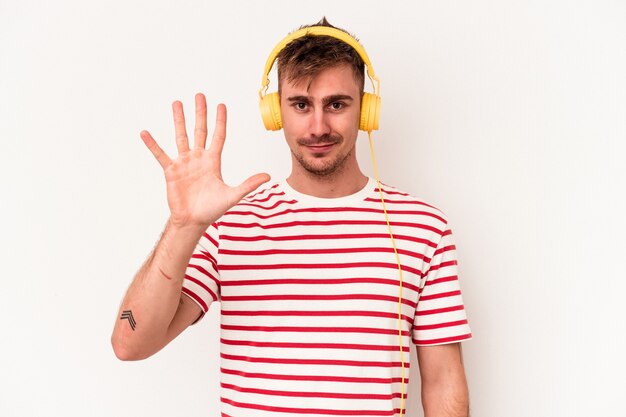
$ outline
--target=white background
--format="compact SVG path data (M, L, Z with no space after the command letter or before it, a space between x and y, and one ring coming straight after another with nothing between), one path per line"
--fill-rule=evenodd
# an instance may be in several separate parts
M192 111L195 92L206 93L212 122L217 102L225 102L229 109L228 140L223 157L225 179L234 185L255 172L268 171L276 180L288 175L290 157L281 132L265 133L257 110L262 67L272 47L291 30L327 15L329 21L358 35L369 54L382 83L383 106L380 132L374 133L381 179L439 206L449 217L457 239L462 286L475 339L463 345L474 417L625 416L623 395L626 345L623 307L625 234L626 44L626 4L622 1L412 1L296 2L36 1L0 1L0 215L1 289L0 416L218 416L218 308L152 359L126 364L115 359L109 340L118 307L127 286L157 240L168 215L162 170L139 138L139 131L147 128L171 155L175 154L170 102L179 98ZM418 377L412 373L409 416L421 416ZM372 174L365 135L358 144L362 169Z

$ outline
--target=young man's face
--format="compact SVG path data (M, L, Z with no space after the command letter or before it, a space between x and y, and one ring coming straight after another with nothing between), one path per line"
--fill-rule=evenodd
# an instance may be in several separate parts
M305 170L317 176L325 176L339 172L349 164L356 163L355 146L359 126L361 91L353 75L351 67L346 64L322 70L314 79L292 83L285 81L281 84L281 109L284 133L292 153L293 170Z

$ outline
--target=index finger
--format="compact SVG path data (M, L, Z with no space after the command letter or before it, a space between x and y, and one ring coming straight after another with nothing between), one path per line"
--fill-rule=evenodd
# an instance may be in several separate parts
M221 154L224 145L226 134L227 112L226 107L223 103L219 103L217 108L216 123L215 129L213 135L211 144L209 150L210 152L215 153Z

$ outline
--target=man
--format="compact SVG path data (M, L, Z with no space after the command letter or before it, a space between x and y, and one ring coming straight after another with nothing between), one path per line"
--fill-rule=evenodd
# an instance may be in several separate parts
M468 416L468 395L459 342L471 338L462 302L456 270L456 256L450 228L442 211L390 186L380 186L360 171L355 152L364 82L363 58L354 48L332 36L305 35L288 43L278 54L280 117L292 158L292 173L286 180L258 188L270 179L267 174L256 174L237 187L226 186L221 177L220 160L226 133L226 107L218 105L216 126L209 149L205 150L207 134L205 97L197 94L193 150L189 146L181 102L173 102L178 158L170 159L145 130L140 136L164 169L171 215L159 243L135 277L123 301L111 340L116 354L122 361L149 358L202 316L213 301L221 301L221 386L222 416L269 416L290 414L372 416L404 415L405 384L408 380L408 341L416 343L422 383L422 398L426 416ZM385 194L393 241L388 230L379 194ZM403 277L399 278L395 255L396 247ZM325 19L314 26L331 27Z

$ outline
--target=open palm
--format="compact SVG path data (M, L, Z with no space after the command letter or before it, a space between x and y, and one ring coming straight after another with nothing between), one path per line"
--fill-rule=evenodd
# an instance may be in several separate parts
M226 136L226 106L220 103L217 108L216 126L209 149L205 149L207 134L207 109L205 95L198 93L195 98L196 110L196 119L194 133L194 148L190 149L186 129L182 102L176 101L172 104L178 153L178 157L173 160L163 151L147 131L142 131L140 136L162 167L166 178L168 203L171 213L170 220L173 225L182 227L189 226L198 226L207 227L219 218L246 195L271 178L266 174L255 174L238 186L232 187L224 183L221 172L221 155Z

